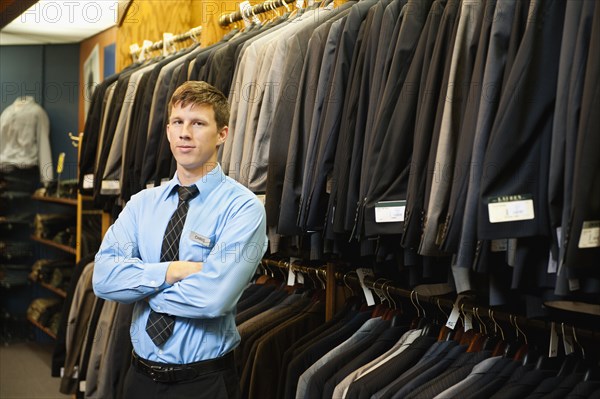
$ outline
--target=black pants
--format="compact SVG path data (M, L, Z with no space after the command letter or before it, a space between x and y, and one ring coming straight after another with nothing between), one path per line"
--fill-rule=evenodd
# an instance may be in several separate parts
M234 367L201 375L191 380L167 383L157 382L153 381L150 377L140 372L131 365L127 373L124 385L124 399L177 399L181 398L200 399L237 399L241 398L241 394L238 375Z

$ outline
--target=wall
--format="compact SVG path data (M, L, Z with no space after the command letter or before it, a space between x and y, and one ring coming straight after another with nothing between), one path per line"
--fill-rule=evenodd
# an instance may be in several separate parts
M78 75L80 82L84 82L83 71L84 64L97 44L99 47L99 63L100 81L111 74L115 72L115 58L114 49L117 39L117 28L113 27L106 30L83 41L79 45ZM80 99L78 108L79 112L78 124L79 128L78 132L83 132L85 124L85 102L91 102L90 96L83 83L81 83L79 90Z
M0 72L1 100L0 111L2 111L18 97L26 95L33 96L36 100L47 112L50 120L50 137L52 152L52 159L55 166L60 152L66 152L65 162L72 165L65 168L62 178L67 179L76 178L77 149L73 147L67 132L77 133L78 125L78 116L77 105L79 98L78 90L79 84L78 69L79 45L75 44L68 45L22 46L0 46Z
M132 63L129 46L136 43L141 47L144 40L157 41L161 39L164 32L179 34L187 31L193 27L200 25L200 17L195 15L191 11L192 0L173 0L167 1L145 0L134 0L131 5L117 33L117 72L121 70Z
M139 0L134 0L124 20L122 26L118 28L117 63L117 71L121 70L132 63L129 45L137 43L140 47L145 39L154 42L161 40L164 32L172 33L176 35L184 33L194 27L202 26L201 42L202 46L208 46L220 40L232 27L222 28L218 23L219 17L223 14L228 14L239 10L240 1L228 0L173 0L169 1ZM180 44L184 47L193 43L190 41ZM257 1L251 1L251 4L257 4Z

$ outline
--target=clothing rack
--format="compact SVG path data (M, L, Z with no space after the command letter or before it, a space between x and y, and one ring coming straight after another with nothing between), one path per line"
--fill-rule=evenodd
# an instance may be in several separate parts
M189 39L197 40L202 31L202 26L197 26L184 33L177 35L168 36L168 34L164 34L163 39L155 42L145 41L141 48L136 42L130 46L130 53L134 61L134 62L139 61L139 57L144 55L148 51L154 51L162 49L165 50L169 46L174 43L185 41Z
M229 14L224 14L219 17L219 25L222 27L226 27L231 24L235 22L241 21L245 18L249 18L254 15L266 12L283 6L287 8L287 5L292 3L293 1L280 0L276 0L272 1L268 0L264 2L250 7L245 10L244 14L240 11L233 12Z
M346 286L351 285L355 287L360 287L360 281L355 271L341 272L336 270L336 264L332 262L322 265L315 265L300 261L289 262L282 260L263 258L262 265L268 268L278 268L289 272L290 267L292 271L314 276L326 285L326 296L327 300L326 309L326 317L328 321L335 312L335 302L335 287L338 282L343 282ZM483 317L493 320L495 325L499 320L516 328L525 328L540 331L546 331L550 329L550 322L546 321L531 319L518 315L495 310L475 303L474 298L466 296L460 303L460 313L469 313L476 319ZM418 289L412 291L398 287L391 280L366 276L363 283L367 288L381 290L388 294L398 298L410 299L414 306L423 309L421 303L426 303L434 307L451 310L455 304L455 299L441 296L431 296L418 293ZM568 325L578 338L593 341L600 341L600 332ZM557 321L558 329L562 328L561 323ZM327 278L331 275L335 278Z

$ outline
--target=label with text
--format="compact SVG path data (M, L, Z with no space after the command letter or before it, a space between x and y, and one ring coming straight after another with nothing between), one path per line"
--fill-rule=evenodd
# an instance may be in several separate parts
M405 213L406 204L406 200L401 200L397 201L382 201L378 202L375 206L375 221L378 223L403 222Z
M510 195L490 198L488 202L489 223L499 223L529 220L535 219L533 197L529 194L523 194L521 195Z

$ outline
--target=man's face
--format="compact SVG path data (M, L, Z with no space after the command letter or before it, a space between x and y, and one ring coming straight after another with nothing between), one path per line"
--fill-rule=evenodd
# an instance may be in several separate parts
M214 111L211 105L202 104L198 105L190 104L183 108L177 103L172 109L167 128L167 137L169 141L171 150L177 162L178 166L191 173L204 175L203 165L213 167L216 163L218 146L222 144L227 136L228 128L225 127L218 131Z

